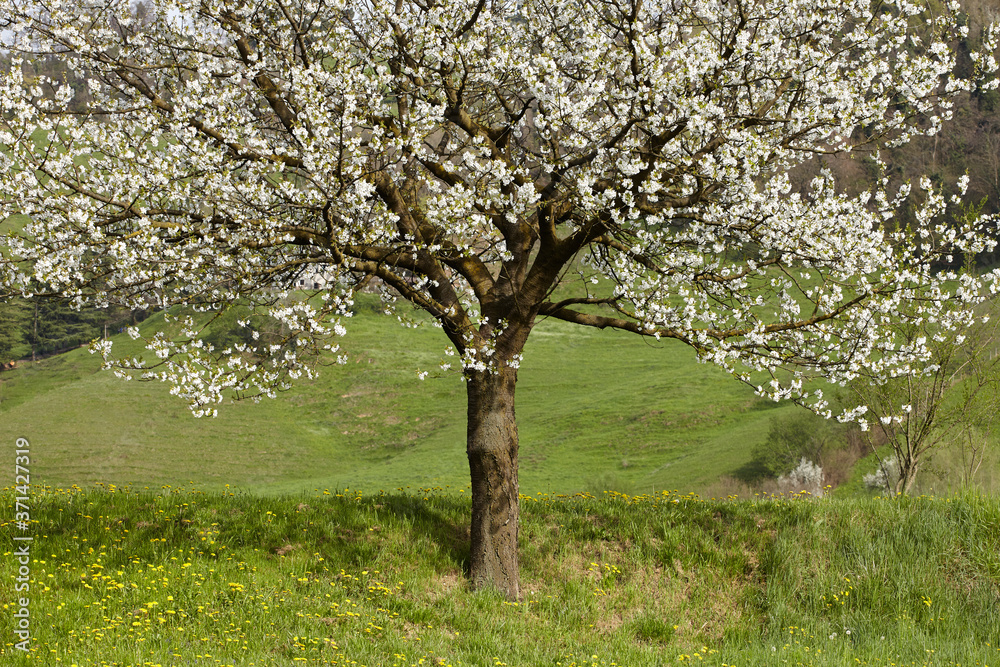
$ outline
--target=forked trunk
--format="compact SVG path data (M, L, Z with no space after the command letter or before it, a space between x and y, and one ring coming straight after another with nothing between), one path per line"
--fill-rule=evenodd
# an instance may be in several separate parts
M468 417L467 450L471 474L472 505L470 566L472 587L476 589L495 588L511 600L519 599L518 542L519 507L518 488L518 438L514 407L516 369L504 368L492 373L473 373L468 380Z
M894 490L894 495L908 495L915 481L919 468L919 463L912 458L909 454L899 465L899 478L896 482Z

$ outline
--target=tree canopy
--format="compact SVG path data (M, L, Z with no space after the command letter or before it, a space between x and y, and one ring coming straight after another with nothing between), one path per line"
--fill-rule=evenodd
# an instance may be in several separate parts
M985 280L947 270L956 258L993 248L992 220L948 217L948 202L925 178L911 201L908 187L846 196L827 172L795 191L788 173L819 155L865 153L880 167L879 149L938 131L957 92L972 90L996 69L997 35L988 31L968 77L958 76L953 45L965 31L951 11L935 17L908 0L520 0L156 0L139 18L128 0L56 0L43 6L16 0L0 12L13 40L14 63L0 86L0 215L28 215L24 231L5 237L0 283L12 292L63 294L88 304L136 307L186 305L218 312L237 304L268 308L288 334L267 346L212 349L190 318L174 338L160 333L146 342L154 358L115 360L109 343L98 345L110 365L169 381L197 414L211 414L226 395L266 395L308 370L308 353L337 348L354 289L365 283L429 313L443 331L469 385L469 457L473 481L472 574L474 585L495 585L516 598L517 454L514 388L523 346L539 317L678 340L773 398L794 398L824 410L822 393L804 382L812 374L837 382L904 372L928 359L923 342L900 343L890 325L904 315L933 320L944 331L970 317ZM26 79L20 63L39 54L58 54L90 82L83 102L67 85L43 96L47 81ZM894 214L905 201L917 202L913 225L896 225ZM324 278L317 294L295 290L303 275ZM927 41L912 36L914 22L926 22Z

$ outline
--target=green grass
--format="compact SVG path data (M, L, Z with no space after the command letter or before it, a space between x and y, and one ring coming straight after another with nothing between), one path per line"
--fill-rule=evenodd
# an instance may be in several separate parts
M27 436L33 443L37 478L56 487L107 482L147 485L199 483L206 488L236 487L271 494L321 488L377 489L441 485L458 489L467 484L464 385L456 371L435 371L444 357L445 337L434 327L405 328L371 311L362 300L358 315L347 322L349 334L342 344L350 357L346 366L325 366L316 381L301 382L276 400L222 406L219 418L196 420L160 383L124 382L97 370L100 362L83 349L0 375L0 442ZM681 344L545 321L539 324L528 343L516 390L521 449L521 490L528 493L615 489L634 493L665 489L700 490L747 463L751 446L766 436L770 417L795 408L758 399L748 389L717 368L697 363L693 352ZM158 316L142 324L147 331L163 324ZM132 341L118 340L124 352L134 351ZM432 372L423 382L416 375L424 369Z
M711 501L665 492L638 498L610 493L602 497L537 495L523 498L521 537L522 600L512 604L488 592L470 593L466 579L469 503L462 495L438 490L370 495L324 491L277 497L183 489L127 490L107 486L86 491L46 491L31 494L31 589L15 595L16 561L8 551L0 563L0 603L9 619L18 608L16 595L29 595L32 654L17 653L9 631L0 646L3 664L88 665L597 665L660 666L693 662L709 665L1000 665L1000 503L996 498L968 495L943 498ZM13 516L13 490L1 494L6 516ZM4 522L6 535L24 533Z

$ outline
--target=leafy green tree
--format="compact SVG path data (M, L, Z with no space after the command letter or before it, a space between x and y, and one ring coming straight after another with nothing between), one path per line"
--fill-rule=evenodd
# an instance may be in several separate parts
M770 427L766 440L752 448L752 460L756 467L766 472L769 476L777 478L790 472L798 465L803 458L822 466L828 453L839 445L844 435L844 427L804 409L791 415L772 418Z
M28 329L24 334L31 346L33 357L60 352L89 343L93 339L102 337L105 332L105 326L108 322L108 312L92 308L76 310L64 299L51 299L36 297L29 302L30 316Z
M28 308L23 299L12 299L8 301L0 301L0 363L5 363L11 360L9 357L13 350L25 341L25 326L28 319Z

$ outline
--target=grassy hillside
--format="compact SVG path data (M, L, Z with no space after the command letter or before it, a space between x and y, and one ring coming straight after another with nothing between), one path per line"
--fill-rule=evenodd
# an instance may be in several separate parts
M521 535L523 599L516 603L468 590L466 578L469 503L458 494L424 490L414 494L316 494L270 498L247 494L210 494L172 489L138 493L109 488L83 492L33 493L31 499L31 589L21 594L29 599L32 653L16 652L12 631L0 643L0 662L6 665L360 665L661 666L692 662L708 665L1000 665L1000 501L976 496L913 499L708 501L664 492L649 496L560 497L541 495L524 498ZM8 552L0 562L0 601L9 620L20 607L15 601L16 559ZM0 494L6 517L13 516L13 490ZM9 523L1 524L5 536L24 534Z
M197 420L160 383L124 382L98 370L98 361L83 349L0 375L0 442L27 436L32 442L34 476L55 487L98 482L145 485L199 483L204 488L234 487L269 493L351 488L367 491L437 485L460 489L467 483L464 386L456 372L434 372L444 357L445 338L433 327L406 328L363 307L348 324L348 365L324 367L319 380L301 383L275 400L224 406L218 418ZM715 367L698 364L691 350L674 342L658 341L542 321L529 342L519 377L517 410L521 431L522 491L528 493L615 489L632 492L652 492L664 489L699 490L746 463L751 445L765 436L771 416L796 408L763 401ZM147 330L163 324L156 316L143 324ZM416 378L421 370L432 371L426 381Z

